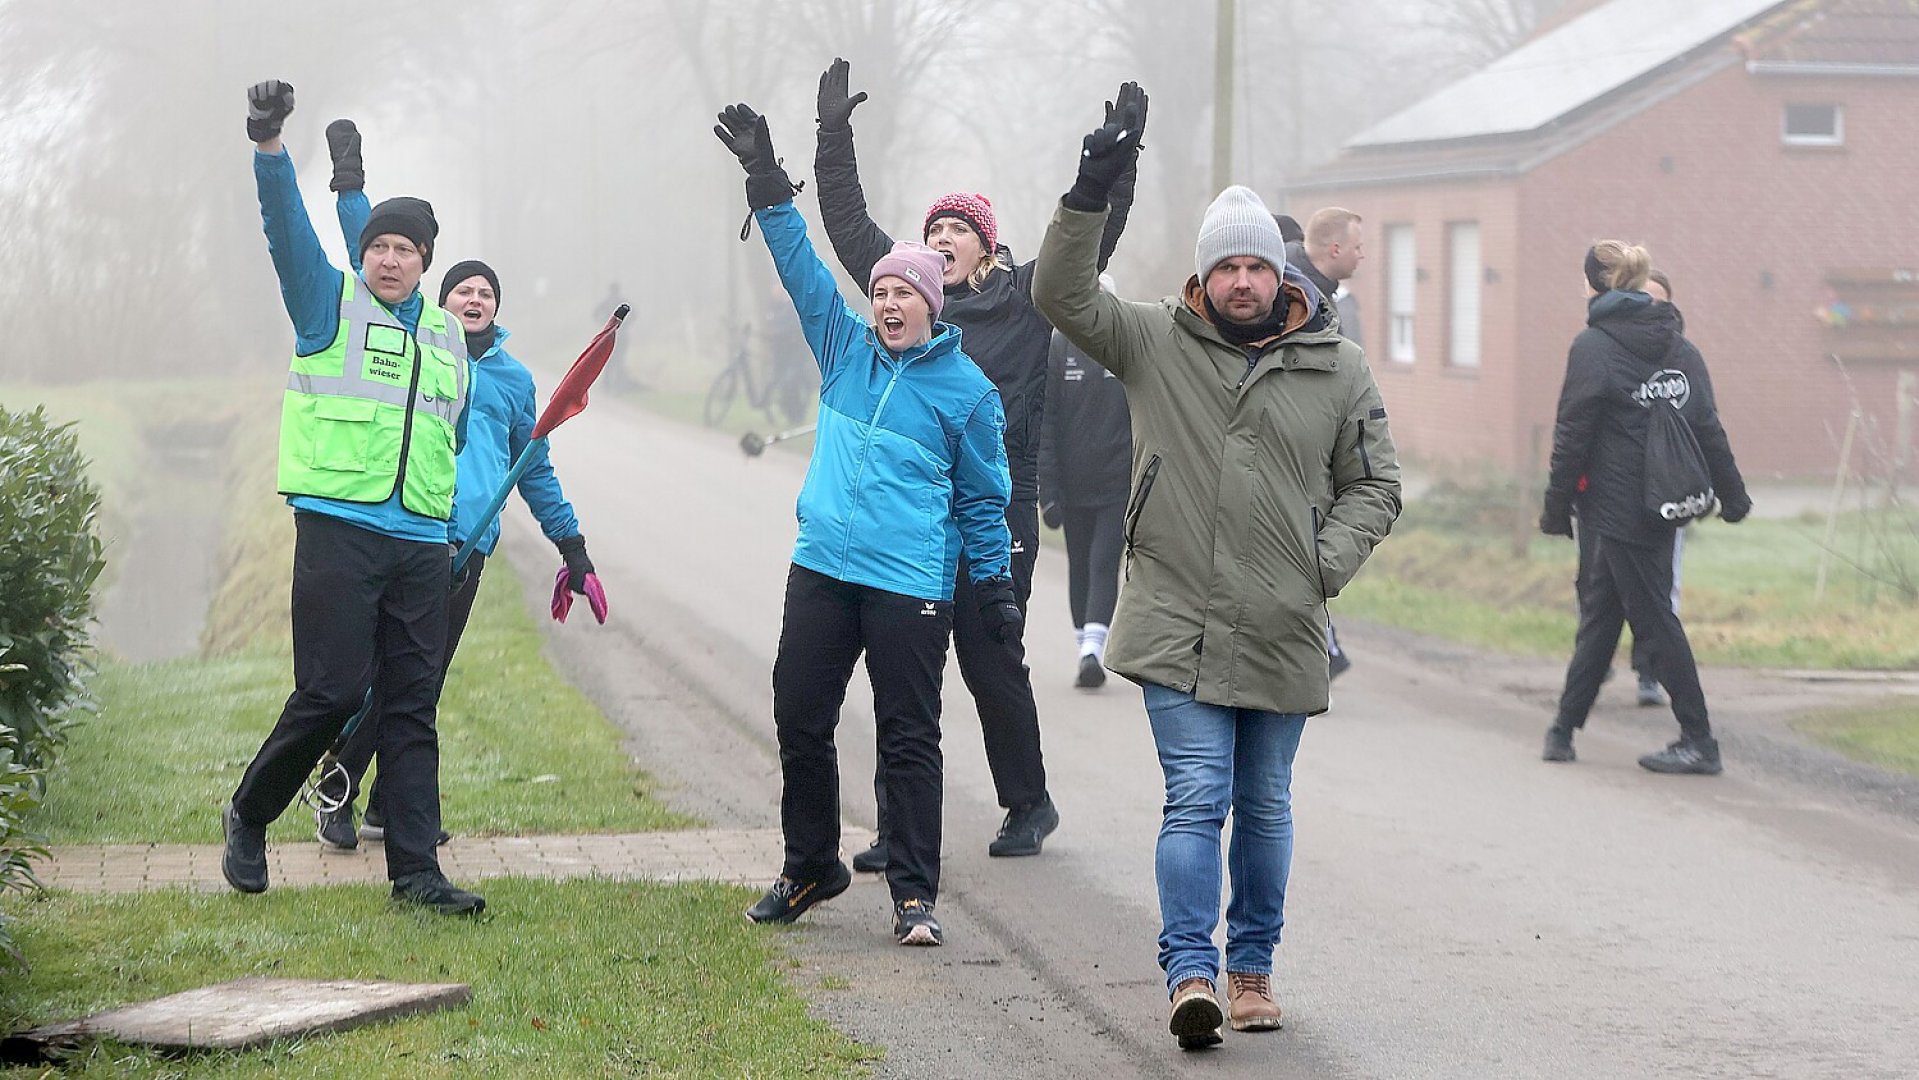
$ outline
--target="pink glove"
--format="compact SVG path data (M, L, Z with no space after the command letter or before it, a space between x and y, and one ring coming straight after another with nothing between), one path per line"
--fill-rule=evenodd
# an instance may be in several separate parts
M568 588L569 571L563 567L557 572L551 604L551 615L554 620L565 624L572 604L572 593ZM604 625L607 619L609 607L605 591L596 573L587 573L584 579L584 594L598 623Z

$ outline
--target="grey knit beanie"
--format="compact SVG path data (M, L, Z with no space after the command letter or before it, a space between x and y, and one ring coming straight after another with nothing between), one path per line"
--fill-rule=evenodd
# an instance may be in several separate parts
M1236 185L1223 190L1207 209L1202 220L1196 245L1196 261L1199 278L1203 282L1214 267L1228 258L1250 256L1264 260L1282 274L1286 263L1284 239L1273 216L1256 193L1247 187Z

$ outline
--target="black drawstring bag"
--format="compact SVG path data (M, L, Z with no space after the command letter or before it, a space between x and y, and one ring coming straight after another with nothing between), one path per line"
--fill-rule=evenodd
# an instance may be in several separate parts
M1685 397L1648 394L1639 402L1650 411L1644 461L1644 501L1646 509L1658 520L1677 527L1708 516L1716 504L1709 469L1691 426L1679 411ZM1657 375L1646 386L1657 386L1660 380ZM1684 386L1682 374L1679 385Z

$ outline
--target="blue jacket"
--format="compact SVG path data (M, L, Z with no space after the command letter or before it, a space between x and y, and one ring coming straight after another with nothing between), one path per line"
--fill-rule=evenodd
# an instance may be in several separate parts
M297 176L289 154L284 151L274 155L255 153L254 166L262 219L284 304L296 332L296 347L299 355L311 355L330 346L337 332L341 290L345 275L328 261L306 212L297 184ZM307 496L289 496L288 503L297 511L324 514L381 534L412 541L447 543L450 523L414 513L402 506L398 487L384 503L357 503ZM424 300L417 290L399 305L389 308L409 332L416 332ZM464 443L472 395L456 426L456 443ZM357 235L349 250L357 251Z
M462 544L472 535L478 519L512 465L528 445L537 417L536 390L530 371L502 348L510 333L498 324L493 346L474 360L469 429L457 462L457 479L450 540ZM544 440L516 488L549 539L555 542L581 533L576 517L555 476ZM336 210L351 262L359 269L359 239L372 210L363 190L340 191ZM476 550L490 557L498 542L501 528L497 517L488 523Z
M836 579L921 599L950 600L962 552L975 582L1010 574L1010 535L1005 521L1011 487L1004 447L1004 418L997 390L961 349L959 329L939 322L929 343L895 357L879 343L871 327L841 296L831 272L808 241L804 219L790 202L754 212L823 377L816 447L796 506L800 527L793 562Z

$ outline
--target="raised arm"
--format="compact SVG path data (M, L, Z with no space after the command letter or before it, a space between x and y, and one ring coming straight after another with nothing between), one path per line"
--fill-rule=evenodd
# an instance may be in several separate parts
M361 137L352 119L339 119L328 125L326 135L334 172L329 188L337 193L336 210L350 265L355 273L362 270L360 240L371 213L371 204L364 192L365 180L361 149Z
M840 293L831 272L809 241L804 220L791 202L796 190L774 153L765 119L745 104L727 107L714 131L747 171L746 188L747 200L774 261L784 288L793 302L805 336L824 377L838 358L846 354L866 332L866 325Z
M254 169L262 221L286 310L296 332L298 353L306 356L330 346L337 331L341 272L330 264L313 229L298 188L296 170L281 140L281 126L293 110L293 86L273 79L249 88L248 135L255 142Z
M876 263L891 250L894 240L870 217L858 173L850 115L868 97L864 92L848 97L849 63L837 58L820 78L817 103L818 131L815 166L816 191L827 236L843 268L857 281L865 281Z

